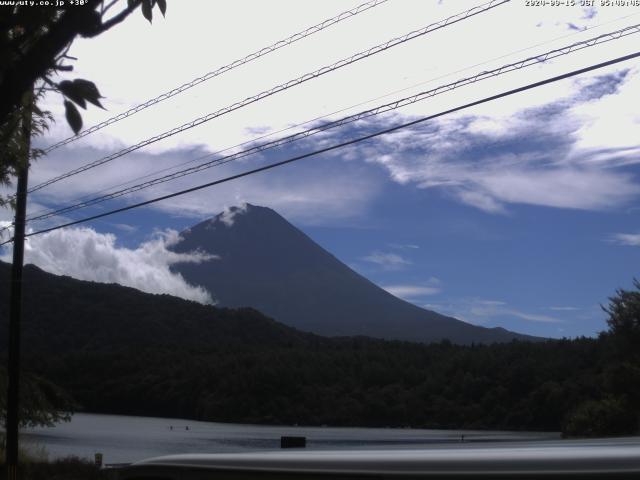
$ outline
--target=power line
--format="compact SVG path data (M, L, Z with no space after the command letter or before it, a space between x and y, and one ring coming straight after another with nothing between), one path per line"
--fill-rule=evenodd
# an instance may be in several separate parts
M424 85L469 70L512 55L530 50L566 38L575 36L600 27L639 15L640 13L634 13L601 23L587 27L582 30L560 36L520 49L453 71L400 89L394 90L379 96L340 109L329 113L323 114L312 119L288 126L276 131L270 132L222 149L145 174L130 179L99 190L91 194L87 194L76 197L73 201L77 203L81 203L92 199L92 195L101 194L117 188L126 186L143 179L185 166L245 145L251 144L266 138L331 117L335 115L372 102L386 98L392 95L410 90L418 86ZM32 217L42 214L51 212L51 208L43 208L32 213ZM9 227L2 227L1 232Z
M248 63L312 35L338 23L387 2L389 0L371 0L352 9L343 12L335 16L268 46L203 75L134 107L80 132L76 135L69 137L44 149L44 153L48 153L60 147L80 139L103 128L133 115L147 108L179 94L193 87L236 68Z
M100 218L148 205L237 179L324 153L355 144L381 136L440 117L482 104L555 82L612 65L640 57L640 50L638 52L586 67L510 90L428 116L398 125L344 142L310 152L241 173L169 194L81 219L30 233L24 236L28 237L83 223ZM14 241L10 239L0 244L3 245Z
M279 85L214 112L198 118L160 134L137 143L124 149L36 185L30 189L29 193L39 190L54 183L96 167L121 157L138 149L200 125L221 116L293 87L364 59L437 30L461 21L507 3L512 0L493 0L424 27L365 50L332 64Z
M578 42L540 54L465 78L367 110L284 137L260 144L244 150L166 175L94 198L52 211L29 217L29 221L43 220L120 197L210 168L222 165L241 158L297 141L327 130L339 127L412 104L458 88L537 64L587 48L640 32L640 24L638 24ZM200 158L212 157L217 154L210 154Z

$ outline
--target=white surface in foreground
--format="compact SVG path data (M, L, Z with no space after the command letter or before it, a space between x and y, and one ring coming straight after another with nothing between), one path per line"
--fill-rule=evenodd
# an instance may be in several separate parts
M279 449L281 436L287 435L307 437L307 451L333 449L337 450L356 449L404 449L445 444L467 445L458 443L463 434L466 442L506 442L521 441L536 444L541 440L560 438L558 433L507 432L493 431L363 428L245 425L191 421L193 420L91 414L75 414L71 422L60 424L54 428L26 429L21 436L22 445L31 445L37 452L43 446L51 459L73 455L92 459L95 453L103 453L106 464L135 462L147 458L170 454L199 453L203 454L249 452Z
M588 440L546 441L537 444L517 442L508 446L500 444L442 446L433 448L390 450L324 451L285 451L235 454L187 455L175 455L147 460L134 465L133 469L160 469L164 471L182 467L231 471L260 471L302 473L333 473L403 475L407 474L428 476L442 474L513 474L530 473L549 474L640 473L640 437Z

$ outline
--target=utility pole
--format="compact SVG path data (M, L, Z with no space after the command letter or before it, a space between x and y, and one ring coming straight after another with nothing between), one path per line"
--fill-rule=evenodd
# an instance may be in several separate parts
M13 258L11 279L8 358L8 381L6 431L6 456L7 480L17 480L18 454L19 404L20 369L20 341L24 250L27 194L31 130L33 93L28 93L23 109L21 127L23 138L24 152L20 152L25 156L18 162L17 171L16 209L15 213L13 243Z

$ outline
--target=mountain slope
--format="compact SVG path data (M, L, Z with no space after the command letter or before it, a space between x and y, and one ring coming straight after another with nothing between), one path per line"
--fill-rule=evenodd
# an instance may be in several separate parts
M181 264L174 267L190 283L203 286L224 306L233 307L251 306L281 322L301 330L328 336L365 335L380 338L428 342L448 339L456 343L484 343L509 341L513 339L535 339L499 328L490 329L476 326L416 306L395 297L352 270L318 245L273 210L248 204L245 208L233 208L180 234L183 239L173 248L177 251L185 252L197 249L218 255L220 259L199 264Z
M34 353L40 354L69 352L112 352L127 348L170 347L175 349L232 347L273 347L314 342L319 338L278 323L252 309L232 310L208 306L167 295L148 294L129 287L77 280L69 277L50 274L32 265L26 265L24 272L24 283L22 341L25 354ZM10 265L0 261L0 351L5 350L8 320Z

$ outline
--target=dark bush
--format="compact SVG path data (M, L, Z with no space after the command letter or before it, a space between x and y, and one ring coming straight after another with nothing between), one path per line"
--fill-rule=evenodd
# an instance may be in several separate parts
M638 428L638 419L636 413L626 401L619 398L610 397L599 400L591 400L583 402L568 416L563 429L563 437L593 437L627 435L635 433Z
M92 462L75 457L68 457L50 462L34 461L29 461L22 463L19 467L18 477L24 480L106 480L109 478L106 471L99 468ZM6 478L5 464L0 465L2 473L1 478Z

